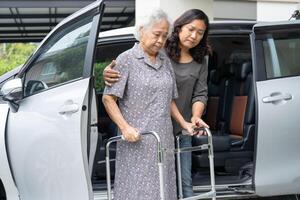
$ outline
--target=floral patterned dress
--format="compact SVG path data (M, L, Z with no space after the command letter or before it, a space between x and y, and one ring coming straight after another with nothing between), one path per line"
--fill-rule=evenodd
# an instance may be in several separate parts
M104 94L113 95L119 97L119 105L122 115L129 124L141 131L154 131L158 133L161 139L163 148L174 149L174 140L172 123L170 113L170 106L172 99L177 98L178 94L173 69L169 59L164 53L159 52L157 56L155 65L151 63L139 44L135 44L133 48L119 55L116 61L117 65L115 67L121 74L120 80L112 86L105 88ZM117 144L115 181L114 188L114 200L160 200L160 195L159 178L157 162L157 147L155 138L150 135L142 137L140 141L134 143L122 141ZM174 154L164 153L164 162L165 200L177 200L176 178Z

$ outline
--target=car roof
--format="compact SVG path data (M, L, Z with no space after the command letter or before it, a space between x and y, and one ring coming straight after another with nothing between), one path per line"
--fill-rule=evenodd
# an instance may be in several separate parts
M286 21L270 22L264 22L256 24L253 28L253 30L263 30L261 29L267 30L271 30L275 28L278 29L278 28L283 29L287 28L285 27L290 27L296 25L297 25L297 28L300 24L300 20L289 20L291 21Z
M210 34L217 34L217 33L221 34L246 33L251 33L253 26L258 22L254 21L213 21L211 22L210 23ZM131 39L134 35L135 29L135 27L131 26L133 27L120 28L102 32L99 33L99 40L102 41L107 41L105 40L109 38L112 39L118 39L121 37L127 36L131 36Z
M252 30L253 26L258 22L256 21L214 21L210 22L210 34L244 34L242 33L249 34Z

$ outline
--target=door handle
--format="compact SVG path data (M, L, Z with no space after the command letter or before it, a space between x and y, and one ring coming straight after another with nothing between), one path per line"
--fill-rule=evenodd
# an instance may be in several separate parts
M60 114L62 115L67 114L71 114L76 112L80 109L79 108L78 104L74 103L72 104L64 105L60 108L59 113Z
M263 98L262 101L265 103L272 103L281 101L285 100L288 101L286 100L290 100L292 99L292 95L290 94L283 94L279 93L278 95L278 93L274 94L276 93L272 94L269 96Z

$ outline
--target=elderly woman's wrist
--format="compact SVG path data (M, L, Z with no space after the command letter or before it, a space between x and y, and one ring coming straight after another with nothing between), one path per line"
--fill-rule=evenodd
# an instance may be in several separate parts
M129 128L130 127L129 124L125 123L123 124L121 124L118 126L121 131L122 131Z

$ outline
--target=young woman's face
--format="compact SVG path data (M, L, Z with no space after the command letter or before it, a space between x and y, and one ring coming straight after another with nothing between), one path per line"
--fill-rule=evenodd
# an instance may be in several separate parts
M196 19L191 22L182 26L179 32L180 47L183 48L190 49L198 45L203 37L204 34L206 29L206 26L203 20Z

